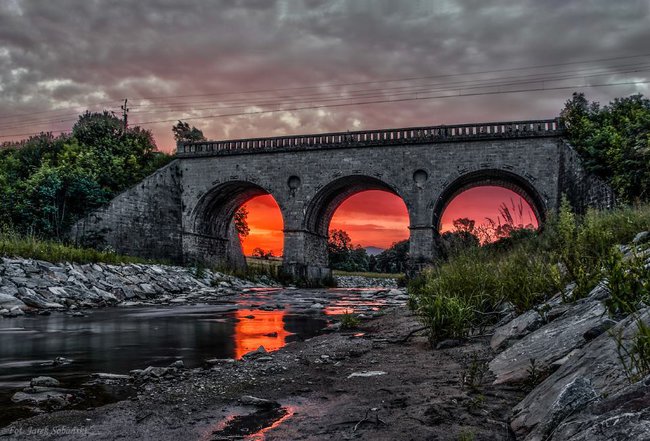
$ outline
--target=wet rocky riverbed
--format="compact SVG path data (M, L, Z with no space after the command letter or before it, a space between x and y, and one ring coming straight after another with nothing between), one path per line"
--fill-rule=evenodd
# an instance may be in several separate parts
M185 369L200 368L211 360L236 360L263 346L263 351L272 352L292 342L312 337L328 327L336 327L337 317L348 312L369 318L379 314L382 307L404 304L407 297L401 289L344 289L312 290L267 288L248 288L223 294L207 303L191 302L192 294L183 296L184 302L161 304L145 300L122 302L123 306L67 311L52 311L47 315L30 314L0 319L0 426L45 410L94 407L128 397L134 393L133 371L151 367L164 369L171 365L181 366ZM53 378L59 384L51 384L34 378Z

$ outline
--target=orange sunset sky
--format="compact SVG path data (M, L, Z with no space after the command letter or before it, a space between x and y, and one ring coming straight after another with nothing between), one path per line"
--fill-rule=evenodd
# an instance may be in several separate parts
M352 196L342 203L335 213L329 229L341 229L348 232L354 245L358 244L364 247L373 246L385 249L395 242L407 239L409 235L407 211L403 201L395 195L383 191L369 190ZM475 220L477 225L484 223L487 216L496 221L499 215L498 208L503 202L510 206L513 200L517 205L522 198L510 190L500 187L486 186L471 188L455 198L449 205L443 215L442 232L453 229L452 221L458 218L467 217ZM272 196L266 195L249 200L245 205L249 212L248 219L251 234L243 240L244 253L250 255L255 247L273 251L276 256L282 255L283 239L283 223L280 211ZM525 224L531 223L537 227L537 222L532 211L526 202L522 201L525 209L521 222Z

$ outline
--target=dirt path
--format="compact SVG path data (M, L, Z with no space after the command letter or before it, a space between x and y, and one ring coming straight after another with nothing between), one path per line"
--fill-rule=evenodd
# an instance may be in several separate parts
M244 424L223 428L229 417L259 412L247 429L252 432L280 418L276 423L249 439L284 440L511 440L507 424L508 411L524 396L522 391L490 386L489 378L481 374L491 353L486 339L478 339L456 348L432 350L424 338L416 337L400 344L392 342L420 326L405 309L399 309L366 323L358 332L326 334L303 342L294 343L273 354L263 354L249 361L221 362L207 369L171 370L164 376L141 382L138 396L133 399L86 411L65 411L42 415L16 423L0 431L0 439L129 439L184 440L242 439ZM275 401L282 405L281 410L263 409L240 402L241 397L247 395ZM377 371L383 374L367 376L369 371ZM264 416L269 418L265 424L260 423Z

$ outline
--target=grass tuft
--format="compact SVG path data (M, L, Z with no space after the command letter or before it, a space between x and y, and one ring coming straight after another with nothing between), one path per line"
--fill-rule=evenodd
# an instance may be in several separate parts
M606 274L608 264L612 267L612 249L615 245L630 242L636 233L650 229L650 206L603 211L589 211L583 216L574 215L565 200L558 215L550 217L542 233L509 239L505 242L464 249L449 257L448 261L428 270L409 283L410 306L428 328L431 341L469 336L473 331L495 322L505 304L513 306L517 312L523 312L544 301L572 281L577 282L572 296L573 300L586 296ZM637 291L643 287L624 285L620 289Z
M0 232L0 256L4 257L25 258L41 260L51 262L71 262L83 264L88 263L124 264L129 263L157 263L153 261L135 257L122 255L109 251L101 251L91 248L86 248L69 245L53 240L45 240L32 236L25 236L9 231L5 230Z

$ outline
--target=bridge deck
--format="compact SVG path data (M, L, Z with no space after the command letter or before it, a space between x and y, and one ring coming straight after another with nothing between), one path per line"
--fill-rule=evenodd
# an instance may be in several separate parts
M565 132L558 119L537 120L451 125L345 132L315 134L229 140L177 143L177 157L187 157L238 154L246 154L327 148L340 148L449 142L476 140L562 136Z

